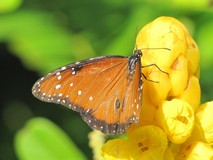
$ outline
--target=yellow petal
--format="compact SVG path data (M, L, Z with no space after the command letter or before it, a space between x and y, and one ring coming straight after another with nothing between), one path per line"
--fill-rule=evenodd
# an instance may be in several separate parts
M172 66L172 71L170 73L170 78L172 86L172 88L169 95L172 96L177 96L181 94L186 87L187 86L188 78L188 70L187 59L182 55L178 57L174 62Z
M211 145L213 145L213 119L212 121L213 113L213 101L209 102L203 104L197 108L196 113L196 119L195 123L199 125L201 127L202 131L204 134L204 136L207 142Z
M140 121L140 125L145 125L152 124L155 118L155 114L157 109L157 107L153 105L154 104L150 102L150 99L147 93L149 92L149 88L146 84L145 86L144 84L143 91L142 105L141 112ZM148 81L147 83L149 83ZM152 83L151 81L150 83Z
M168 141L166 136L162 129L161 129L158 127L150 125L146 125L148 126L145 126L135 129L129 137L127 141L129 145L129 150L131 158L135 160L142 160L140 159L149 160L161 160L163 157L167 147Z
M154 70L156 71L153 71L146 77L151 80L155 81L157 82L153 82L145 80L144 84L144 88L143 95L147 95L150 100L150 103L155 104L153 105L158 106L162 101L166 99L171 88L171 82L167 74Z
M174 156L170 149L168 148L167 148L163 158L163 160L175 160Z
M187 102L191 105L194 111L195 111L195 109L199 106L200 102L200 100L201 92L198 78L194 76L191 76L189 79L187 87L185 89L178 98Z
M188 63L189 75L195 75L198 79L199 77L199 73L200 69L199 64L200 58L199 49L196 43L189 34L186 36L186 40L187 46L188 47L186 52L186 56L188 60Z
M194 112L192 108L187 102L178 99L174 99L170 101L164 101L159 107L156 113L156 118L161 125L168 137L171 142L179 144L185 142L185 141L191 134L194 124Z
M204 135L203 131L201 127L198 123L197 124L195 120L195 124L191 135L187 140L186 143L189 141L201 141L206 143L207 142Z

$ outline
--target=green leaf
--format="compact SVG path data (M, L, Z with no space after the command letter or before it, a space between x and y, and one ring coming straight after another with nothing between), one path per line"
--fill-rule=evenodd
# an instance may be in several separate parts
M94 57L94 52L90 44L86 38L80 34L75 34L69 31L57 24L52 15L46 12L39 11L25 10L21 10L12 14L0 15L0 25L1 23L0 32L0 42L6 41L10 50L17 56L28 69L35 70L39 71L42 75L62 65L67 64L80 59L83 57Z
M11 12L15 10L22 4L22 0L0 0L0 13L6 13Z
M43 118L34 118L30 120L26 123L26 124L15 136L15 148L17 155L20 160L69 160L73 159L80 160L85 160L86 158L83 154L76 146L68 136L57 126L53 123L47 119Z

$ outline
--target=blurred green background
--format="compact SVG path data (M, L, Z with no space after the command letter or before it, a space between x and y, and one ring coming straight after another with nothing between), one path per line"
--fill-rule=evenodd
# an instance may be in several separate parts
M33 97L31 93L31 88L34 83L39 77L56 68L74 61L102 55L112 54L121 55L131 55L133 50L137 31L146 24L151 21L160 16L173 16L185 24L200 48L201 58L201 74L202 102L212 100L213 90L213 61L213 14L212 1L208 0L142 0L92 0L60 0L0 0L0 61L1 71L0 122L0 159L5 160L51 159L74 159L71 157L76 157L76 159L92 159L92 152L88 145L88 134L91 130L83 121L78 113L73 112L59 105L44 103Z

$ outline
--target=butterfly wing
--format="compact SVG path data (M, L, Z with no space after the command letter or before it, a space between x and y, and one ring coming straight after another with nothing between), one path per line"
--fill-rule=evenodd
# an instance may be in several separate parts
M81 114L83 118L92 128L97 129L107 134L120 134L125 133L127 129L131 123L138 123L140 115L142 102L142 88L141 69L140 60L136 64L133 75L129 75L128 66L125 64L123 68L120 72L118 71L115 77L116 82L113 82L110 90L107 88L106 90L110 92L104 94L101 102L98 108L92 112L92 116L84 112ZM102 121L98 120L102 119Z
M99 130L107 134L120 134L125 132L131 122L135 122L139 117L139 116L134 109L139 102L135 102L134 97L139 96L137 91L133 91L139 86L140 75L133 76L133 79L128 78L128 58L121 56L104 56L74 63L60 68L50 73L36 82L32 89L33 95L43 101L61 104L80 113L82 117L88 124L91 128Z

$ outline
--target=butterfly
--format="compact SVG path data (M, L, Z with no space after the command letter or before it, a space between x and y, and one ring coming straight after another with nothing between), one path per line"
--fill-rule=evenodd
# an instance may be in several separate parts
M109 56L103 56L80 61L59 68L51 72L37 81L32 88L32 92L34 96L42 101L60 104L80 113L83 120L92 128L100 131L106 134L122 134L126 132L131 123L139 123L142 103L142 71L141 73L142 66L141 64L142 50L134 50L133 55L129 57L113 55Z

